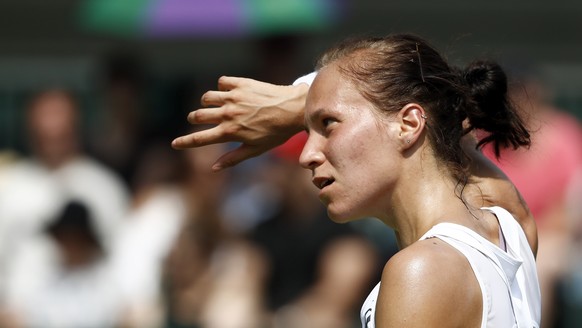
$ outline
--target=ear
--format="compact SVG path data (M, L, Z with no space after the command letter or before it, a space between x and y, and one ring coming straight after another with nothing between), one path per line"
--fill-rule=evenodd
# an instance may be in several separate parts
M398 114L400 126L399 137L404 148L408 148L416 143L423 131L426 124L426 116L424 108L420 105L415 103L409 103L400 110Z

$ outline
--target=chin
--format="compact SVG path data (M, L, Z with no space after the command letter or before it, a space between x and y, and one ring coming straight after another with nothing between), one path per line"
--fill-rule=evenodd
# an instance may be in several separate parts
M336 223L341 224L347 223L358 219L358 217L347 215L347 213L334 211L328 207L327 212L328 216L330 220Z

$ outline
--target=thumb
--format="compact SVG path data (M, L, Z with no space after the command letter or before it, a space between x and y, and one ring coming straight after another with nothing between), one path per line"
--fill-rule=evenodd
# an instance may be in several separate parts
M237 148L224 154L218 158L216 162L212 165L212 170L216 172L228 168L235 166L240 163L251 158L255 157L260 155L266 151L271 148L266 147L248 146L250 145L243 144Z

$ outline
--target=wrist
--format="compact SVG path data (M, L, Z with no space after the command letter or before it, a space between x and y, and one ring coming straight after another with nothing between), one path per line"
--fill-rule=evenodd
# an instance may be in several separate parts
M296 133L302 130L304 130L305 126L304 114L305 104L310 85L303 83L298 84L289 86L291 90L291 99L290 105L288 109L293 118L291 121L293 125L289 126L294 130L293 133Z

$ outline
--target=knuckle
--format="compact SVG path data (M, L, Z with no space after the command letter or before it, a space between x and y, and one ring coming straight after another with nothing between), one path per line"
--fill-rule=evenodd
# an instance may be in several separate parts
M231 104L227 104L223 106L223 117L227 120L232 120L237 116L238 112L237 107Z
M208 92L206 92L201 96L200 103L205 106L207 104L208 100Z
M197 111L194 111L190 112L187 118L188 122L192 123L196 123L198 121L199 117L199 113Z
M230 125L224 127L224 134L230 136L237 135L241 130L241 129L239 125L230 124Z
M241 93L237 90L230 90L232 91L228 92L228 100L231 102L237 102L239 101L241 97Z
M238 79L237 84L238 86L243 88L247 86L250 80L247 78L242 77Z

